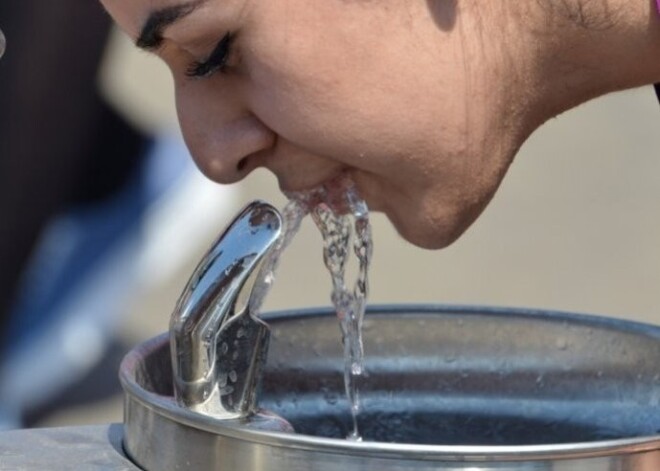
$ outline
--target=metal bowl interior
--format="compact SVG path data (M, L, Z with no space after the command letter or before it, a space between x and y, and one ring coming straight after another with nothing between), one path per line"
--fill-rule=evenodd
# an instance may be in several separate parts
M363 409L359 422L365 441L454 445L528 445L588 442L653 436L660 433L660 328L600 318L554 313L490 309L404 307L383 308L368 314L364 329L367 374L359 384ZM336 320L330 315L308 313L297 316L281 314L268 319L274 331L260 404L289 420L299 433L336 438L347 436L351 422L343 384L343 357Z
M533 446L574 449L577 443L584 450L611 449L615 442L656 444L660 428L660 331L658 327L590 316L524 310L435 306L373 307L365 318L364 333L367 373L359 383L362 406L359 422L365 443L379 442L381 451L389 444L425 445L426 454L438 445L445 452L453 447L502 447L512 454ZM329 310L274 313L263 317L272 329L271 344L259 399L261 406L287 419L298 432L290 438L306 435L335 442L348 434L351 422L343 384L343 353L337 321ZM172 404L171 372L168 343L162 339L129 354L122 367L121 378L129 396L140 390L147 393L146 400L186 425L209 429L209 420L197 420L191 412L178 414Z

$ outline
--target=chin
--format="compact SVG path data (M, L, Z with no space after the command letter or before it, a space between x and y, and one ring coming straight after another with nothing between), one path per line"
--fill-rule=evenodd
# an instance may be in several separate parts
M408 242L417 247L428 250L439 250L447 247L457 240L460 236L460 234L455 236L448 236L442 232L438 232L422 228L423 229L415 228L410 230L397 227L396 229L403 238Z
M422 211L409 211L402 215L398 215L388 216L398 233L408 242L422 249L437 250L445 248L451 245L462 236L476 218L472 218L458 217L457 213L426 214Z

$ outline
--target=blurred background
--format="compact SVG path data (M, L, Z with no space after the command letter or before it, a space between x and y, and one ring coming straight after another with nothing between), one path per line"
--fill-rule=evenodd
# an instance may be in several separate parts
M171 309L200 256L240 208L257 197L284 206L274 178L260 170L238 185L220 186L207 181L193 166L178 133L169 72L158 60L136 50L122 34L114 31L95 2L22 0L0 4L0 25L8 39L7 55L0 63L0 305L0 428L6 428L120 422L123 412L117 371L122 355L134 345L167 329ZM496 197L483 215L458 242L443 251L427 252L404 243L381 215L372 215L375 250L371 275L370 303L451 303L533 307L600 314L660 324L660 107L651 87L600 98L549 122L530 139L519 154ZM330 284L321 259L321 238L308 220L282 260L280 272L264 311L328 305Z

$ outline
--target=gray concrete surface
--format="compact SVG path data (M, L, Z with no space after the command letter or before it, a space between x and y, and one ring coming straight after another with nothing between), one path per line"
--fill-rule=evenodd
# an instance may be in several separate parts
M125 455L122 448L123 429L120 423L100 426L70 427L62 429L54 428L25 431L0 432L0 471L30 471L45 470L68 471L139 471L138 467L133 464Z
M371 276L371 303L440 302L525 306L603 314L660 324L660 156L660 107L650 87L601 98L552 120L531 137L518 156L494 201L464 237L444 251L430 252L414 248L400 239L382 216L374 215L375 253ZM329 280L322 266L320 238L308 221L285 257L274 289L265 306L268 310L328 304ZM120 333L128 345L166 330L170 311L196 260L192 261L174 277L140 292ZM71 408L48 417L41 425L84 424L121 421L121 402L117 396L102 402ZM259 171L241 184L242 204L258 197L283 205L273 177ZM114 93L121 96L121 79L113 78ZM217 220L218 232L228 221ZM141 122L148 126L149 118L142 115ZM206 244L199 244L198 255L204 251ZM167 94L167 81L160 92ZM159 90L152 80L150 90ZM114 61L126 56L118 53Z

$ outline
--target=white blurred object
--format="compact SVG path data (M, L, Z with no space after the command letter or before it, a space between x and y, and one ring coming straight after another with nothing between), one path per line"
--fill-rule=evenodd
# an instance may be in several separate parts
M1 29L0 30L0 59L3 56L6 49L6 39Z
M135 280L135 276L131 261L139 252L138 239L131 237L117 249L107 263L87 278L77 289L78 294L62 305L55 315L58 321L39 332L28 342L7 356L0 370L0 403L19 418L22 412L41 406L51 397L82 376L101 359L120 318L116 315Z
M129 121L148 133L159 133L166 129L174 128L178 125L172 76L164 62L154 55L145 54L137 48L126 34L115 28L112 33L101 65L99 79L99 89L104 98Z
M71 285L62 302L54 306L48 316L52 321L33 331L31 336L4 355L0 364L0 429L19 426L22 413L40 406L85 374L101 360L110 341L122 324L130 303L143 293L138 287L150 286L166 279L183 266L200 246L206 246L217 234L217 225L233 215L238 198L237 186L220 186L205 179L195 167L180 136L175 133L160 135L149 153L140 186L141 203L146 205L140 215L102 256L97 256L92 269ZM75 258L76 248L85 243L88 227L73 216L63 215L50 225L37 250L36 265L32 271L39 275L42 271L60 273L52 265L65 269ZM43 262L53 270L44 270Z
M150 178L149 186L161 186L157 179L170 178L172 173L179 173L170 190L151 206L143 222L143 230L144 244L138 260L139 279L146 287L156 285L170 278L198 254L199 248L207 246L218 234L218 227L224 226L223 221L228 221L233 217L240 200L239 185L220 185L205 178L195 167L181 138L176 135L160 139L156 146L155 153L157 158L151 160L147 174ZM187 157L183 162L176 157L182 155Z

